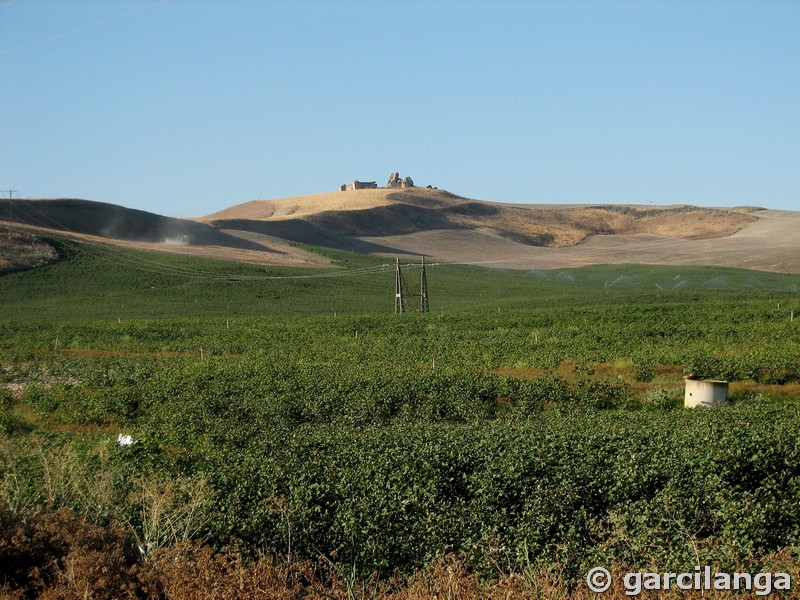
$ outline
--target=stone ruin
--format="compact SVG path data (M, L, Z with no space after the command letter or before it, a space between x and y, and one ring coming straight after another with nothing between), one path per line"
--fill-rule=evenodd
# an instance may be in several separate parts
M387 183L386 188L407 188L414 187L414 182L409 176L401 180L398 172L392 172Z
M392 172L386 185L386 188L409 188L416 187L411 177L406 177L401 180L399 173L395 172ZM341 185L339 189L341 191L365 189L374 189L378 187L376 182L364 182L355 180L350 183Z
M370 182L364 182L355 180L348 184L344 184L340 186L340 191L352 190L365 189L377 189L377 182L374 181Z

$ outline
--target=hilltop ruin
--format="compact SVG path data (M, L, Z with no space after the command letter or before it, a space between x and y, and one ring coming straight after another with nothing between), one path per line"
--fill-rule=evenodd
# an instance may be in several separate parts
M385 187L389 189L394 188L410 188L415 187L414 183L411 177L406 177L402 180L398 172L392 172ZM340 191L356 190L363 189L377 189L378 187L375 181L366 182L362 181L354 180L350 183L340 185Z
M378 187L376 181L368 182L364 182L355 180L348 184L342 184L340 187L340 191L354 190L363 189L375 189Z
M398 172L392 172L387 183L386 188L407 188L414 187L414 182L409 176L401 180Z

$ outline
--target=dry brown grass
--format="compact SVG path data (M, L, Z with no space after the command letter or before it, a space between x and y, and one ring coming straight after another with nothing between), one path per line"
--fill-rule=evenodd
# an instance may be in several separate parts
M136 558L128 541L128 534L119 524L103 528L91 525L63 509L54 513L38 515L25 521L16 521L7 513L0 515L0 584L0 593L8 597L30 597L34 594L41 599L118 598L133 598L137 586L135 565Z
M601 596L591 592L582 581L567 582L558 572L530 569L517 573L507 573L494 580L482 581L465 562L453 556L443 557L408 578L395 576L381 579L353 580L338 571L324 558L316 561L279 558L261 553L248 557L235 549L218 550L198 542L187 542L157 550L144 558L136 549L129 530L114 522L105 528L92 525L63 509L54 513L33 515L24 520L0 511L0 598L84 599L148 598L168 600L193 600L199 598L212 598L220 600L259 599L289 600L297 598L347 600L374 598L378 600L484 600L568 599L587 600L600 597L610 600L629 598L624 583L624 575L628 570L623 564L612 567L613 583L611 589ZM800 576L800 562L796 554L786 550L766 558L763 571L789 573L796 582ZM674 590L664 593L646 593L638 597L679 598L698 598L698 593ZM705 598L748 598L757 596L708 591L702 594ZM800 594L794 591L782 597L797 598Z
M7 223L0 226L0 274L13 271L38 267L48 264L58 259L58 252L53 246L33 235L17 229L12 229Z
M236 205L197 219L202 222L212 222L218 220L236 220L240 219L253 220L281 220L305 217L325 211L347 211L366 210L390 204L389 196L398 190L380 188L376 189L353 190L266 200L255 200Z
M358 236L359 241L391 248L395 254L424 254L433 261L494 265L514 269L563 269L599 264L617 264L696 265L725 266L786 273L800 273L800 237L796 233L800 228L800 212L763 210L756 213L758 220L747 224L730 236L699 238L697 230L688 230L691 235L685 239L657 234L627 233L588 235L579 244L556 247L533 246L503 236L493 229L442 229L381 236ZM553 229L554 235L566 235L563 230Z
M279 199L250 201L198 219L203 222L251 220L262 221L283 221L291 219L308 219L326 213L346 213L339 223L346 222L347 213L361 213L392 205L406 205L421 209L432 209L442 213L446 221L456 228L492 232L504 237L538 245L558 247L577 244L591 234L621 234L644 233L676 237L704 239L731 235L756 218L741 211L716 210L686 206L663 207L623 206L571 206L515 205L460 198L442 190L413 188L404 190L386 189L356 190ZM440 224L439 219L431 219L431 215L419 212L422 228L427 216L431 229Z
M481 220L462 218L463 225L476 230L488 231L513 240L525 242L525 235L536 245L552 247L562 247L576 245L592 235L620 235L645 234L688 239L707 239L724 237L734 234L756 218L739 213L694 207L660 207L655 209L642 207L616 206L550 208L539 206L525 208L500 205L496 216Z
M800 274L800 238L794 233L800 225L800 213L743 207L713 209L681 205L669 206L619 205L525 205L478 201L455 196L443 190L415 188L399 190L364 190L246 203L203 218L208 223L265 233L303 243L372 252L384 256L424 254L435 261L482 264L500 263L509 268L567 268L598 264L682 264L727 266Z
M800 212L766 210L755 207L713 209L688 206L580 205L528 205L487 202L458 197L439 189L413 188L397 190L381 189L348 191L243 203L180 226L201 228L206 238L203 243L171 244L119 239L60 231L64 235L86 242L111 244L125 248L264 264L316 268L330 266L330 260L298 248L294 243L333 247L387 256L426 254L432 261L482 264L501 263L508 268L560 269L597 264L680 264L728 266L800 274ZM142 224L124 222L123 231L145 231L145 222L157 216L123 210L126 219L143 218ZM71 204L59 205L57 201L40 201L36 211L61 210L64 219ZM31 225L26 228L36 235L54 232ZM91 214L105 214L92 207Z

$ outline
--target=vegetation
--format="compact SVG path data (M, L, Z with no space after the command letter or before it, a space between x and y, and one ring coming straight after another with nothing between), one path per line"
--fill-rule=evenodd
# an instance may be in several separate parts
M674 570L707 564L753 572L784 559L800 546L800 391L800 341L796 277L711 268L599 267L557 272L490 271L458 266L433 266L429 278L434 313L391 315L394 271L307 279L254 279L304 273L167 257L139 256L140 272L114 254L115 269L99 249L73 246L62 264L0 277L0 498L3 528L0 557L29 556L4 570L8 590L69 583L40 565L65 564L68 547L54 563L41 553L43 532L63 527L88 541L73 552L128 540L111 559L123 585L167 598L163 557L197 556L209 573L233 573L237 563L291 587L349 592L372 581L386 594L417 589L421 576L448 564L484 593L518 579L520 598L548 582L568 593L593 565ZM682 375L730 379L733 402L716 410L681 410ZM363 270L381 264L379 259L335 253L345 268ZM189 278L188 272L225 273L227 279ZM130 434L137 444L116 447L117 433Z

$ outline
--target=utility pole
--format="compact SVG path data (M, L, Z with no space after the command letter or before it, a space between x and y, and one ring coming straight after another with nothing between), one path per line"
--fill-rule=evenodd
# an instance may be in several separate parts
M396 284L395 297L394 314L401 314L405 312L404 308L403 291L404 283L400 267L399 257L396 257Z
M13 198L13 194L18 192L15 190L7 189L9 190L0 190L0 192L4 193L8 193L9 199L9 220L11 220L11 212L12 208L11 205L11 201Z
M7 190L0 190L0 191L4 193L8 193L9 197L8 216L9 223L8 236L10 240L12 234L11 223L13 222L12 213L12 204L11 200L13 199L13 194L18 191L9 189Z
M428 295L426 274L425 265L425 259L422 255L421 269L420 290L420 312L425 313L429 312L429 308Z

